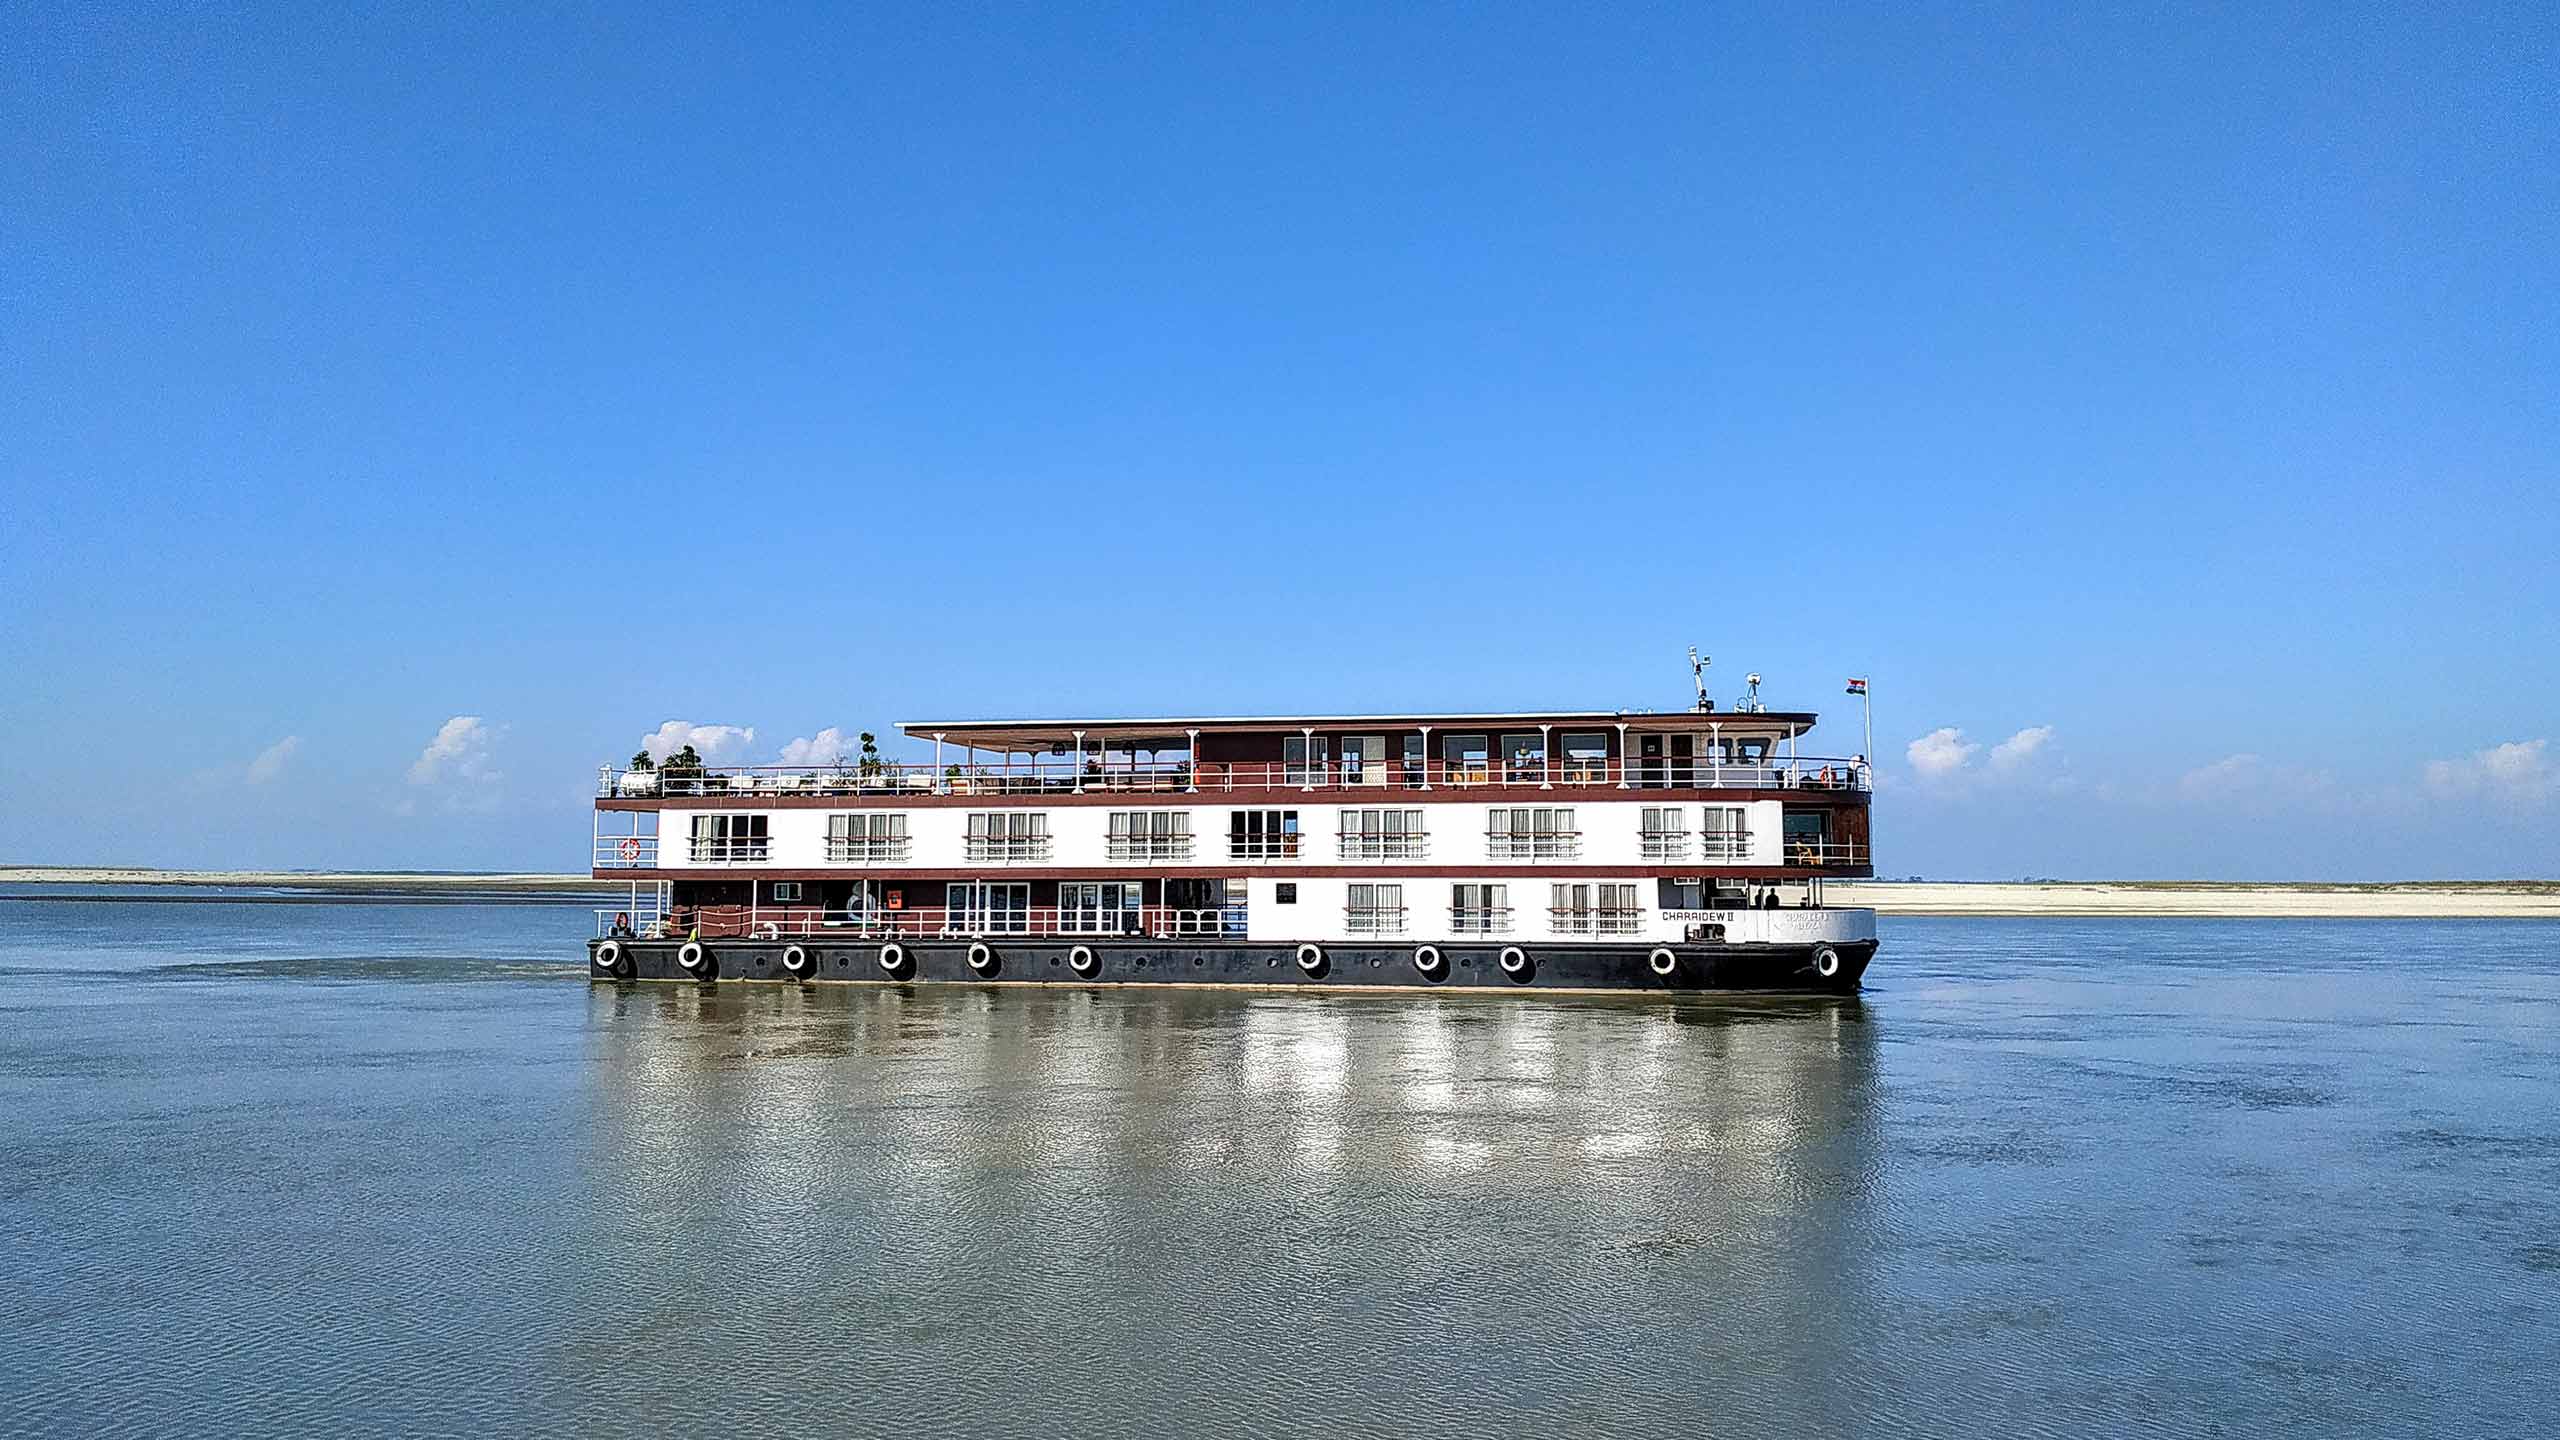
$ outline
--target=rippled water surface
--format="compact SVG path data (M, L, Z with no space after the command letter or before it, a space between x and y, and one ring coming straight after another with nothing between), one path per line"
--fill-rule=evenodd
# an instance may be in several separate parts
M591 989L575 962L588 916L572 907L0 902L1 1430L17 1434L1322 1434L2521 1435L2546 1433L2560 1398L2560 929L2534 923L1894 920L1863 1000L1649 1001L998 989Z

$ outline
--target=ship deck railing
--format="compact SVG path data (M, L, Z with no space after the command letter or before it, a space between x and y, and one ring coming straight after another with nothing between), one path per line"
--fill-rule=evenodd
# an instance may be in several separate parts
M659 940L704 939L798 939L840 942L896 939L1007 938L1243 938L1247 914L1243 906L1194 908L1148 905L1135 907L1071 906L920 907L859 910L773 904L681 906L635 921L628 906L596 909L597 936Z
M1855 758L1799 757L1729 764L1685 757L1522 765L1433 760L1394 762L1169 762L1075 765L1033 761L1007 765L946 765L881 763L859 766L711 766L677 769L599 769L598 795L604 799L705 798L748 802L768 797L837 796L893 802L903 796L1125 794L1136 797L1202 793L1328 793L1349 802L1380 795L1471 789L1638 790L1866 791L1872 788L1872 767Z

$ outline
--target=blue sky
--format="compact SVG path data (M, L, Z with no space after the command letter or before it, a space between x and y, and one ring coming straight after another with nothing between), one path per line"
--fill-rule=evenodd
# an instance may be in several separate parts
M1824 708L1833 749L1858 743L1842 676L1876 680L1880 867L1894 874L2386 878L2560 871L2560 526L2555 31L2549 6L1786 11L1737 7L996 8L347 12L20 6L0 88L0 805L8 862L576 868L594 768L670 720L754 729L735 757L915 716L1681 705L1689 643L1713 653L1720 694L1758 668L1774 703Z

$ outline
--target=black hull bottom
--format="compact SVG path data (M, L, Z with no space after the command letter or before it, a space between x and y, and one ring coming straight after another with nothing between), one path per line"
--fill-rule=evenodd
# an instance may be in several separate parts
M681 941L618 941L619 955L608 964L601 941L589 944L590 978L601 981L844 983L965 983L1227 985L1308 988L1559 990L1672 993L1733 989L1854 994L1879 945L1875 940L1835 943L1837 973L1818 975L1815 946L1593 944L1518 946L1529 962L1519 975L1501 969L1502 945L1441 944L1439 973L1427 974L1415 964L1416 945L1343 944L1322 946L1323 958L1313 971L1300 967L1297 944L1241 941L1168 941L1110 937L1081 942L1053 939L987 940L984 968L972 968L970 940L901 940L896 968L883 968L881 941L703 939L697 969L680 964ZM1667 977L1652 969L1656 949L1670 949L1675 962ZM787 953L797 947L805 963L799 974L786 967Z

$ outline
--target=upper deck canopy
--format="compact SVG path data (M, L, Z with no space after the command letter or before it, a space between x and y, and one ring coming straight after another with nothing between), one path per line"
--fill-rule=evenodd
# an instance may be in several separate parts
M1410 731L1425 728L1441 733L1515 731L1540 728L1613 730L1624 725L1631 733L1723 731L1735 735L1798 736L1814 727L1815 712L1745 711L1615 711L1569 710L1548 712L1049 719L896 722L908 736L1006 751L1034 751L1072 746L1080 735L1084 742L1152 742L1164 748L1179 748L1191 734L1296 734L1311 730L1334 735L1346 731Z

